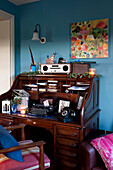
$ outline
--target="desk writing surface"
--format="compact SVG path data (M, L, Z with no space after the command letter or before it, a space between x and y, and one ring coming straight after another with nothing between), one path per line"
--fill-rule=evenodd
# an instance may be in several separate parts
M24 121L25 120L33 120L31 121L46 123L51 124L55 124L67 126L73 126L79 128L81 128L81 126L75 122L70 122L66 123L60 122L57 118L47 117L35 116L37 115L33 116L32 114L32 116L27 114L23 115L19 114L20 113L16 113L6 114L0 113L0 120L1 118L5 118L9 119L14 118L15 119L16 118Z

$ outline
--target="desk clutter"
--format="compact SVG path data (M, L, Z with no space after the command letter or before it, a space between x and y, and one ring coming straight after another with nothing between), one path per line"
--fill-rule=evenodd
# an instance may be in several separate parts
M36 132L38 127L41 135L44 129L46 134L48 130L52 136L53 142L53 153L51 157L54 161L53 162L53 169L66 169L70 170L79 169L78 159L78 145L83 141L89 136L92 136L94 131L99 127L99 114L100 110L98 100L99 102L99 77L95 76L92 77L85 74L80 79L80 76L74 77L70 77L70 75L64 74L38 74L34 76L29 76L24 74L20 74L22 75L17 76L11 88L8 92L1 95L0 98L0 107L1 111L0 115L0 119L8 119L13 120L14 123L23 123L29 126L29 127L36 128L36 131L31 130L31 135L33 138L33 131L34 133L34 137L40 137L39 133ZM29 94L28 107L25 114L24 113L25 109L20 112L12 113L2 113L2 103L6 98L9 102L13 98L12 94L13 90L19 90L23 90ZM5 105L4 110L8 110L9 109L7 105ZM52 140L46 136L49 144ZM50 147L49 154L52 150L52 144ZM29 132L25 134L29 134ZM43 134L43 138L45 137Z
M41 77L38 79L32 79L30 78L23 81L22 79L22 88L24 89L13 89L12 92L14 95L9 101L7 100L3 100L2 103L2 113L9 113L7 114L19 112L22 116L23 115L27 114L31 116L38 116L47 117L52 115L52 116L56 118L60 121L65 123L68 122L75 122L79 121L79 116L82 106L82 104L85 100L87 96L89 87L90 85L89 80L89 78L87 82L79 81L76 82L75 79L72 79L64 77L59 76L56 78L49 78Z
M24 89L13 89L12 91L15 95L11 101L11 110L10 107L10 101L2 101L2 113L8 113L12 112L14 113L18 112L22 115L26 114L35 116L41 116L46 117L52 115L57 118L58 118L59 121L66 122L64 123L69 122L78 121L78 116L82 106L83 101L85 100L88 93L89 86L89 82L76 82L72 79L71 81L67 79L50 79L51 78L47 79L40 78L37 83L36 82L35 84L33 79L33 83L28 83L28 81L23 84ZM30 97L31 97L37 93L37 91L39 96L37 100L31 100ZM41 97L42 93L43 94L48 94L48 97ZM70 98L70 94L72 96L73 93L74 98ZM59 96L62 92L63 96ZM55 98L53 94L57 95L56 96ZM14 102L16 99L16 103L14 103ZM12 102L13 100L13 105L12 106ZM20 102L19 104L19 100L21 100ZM6 102L5 104L3 103Z

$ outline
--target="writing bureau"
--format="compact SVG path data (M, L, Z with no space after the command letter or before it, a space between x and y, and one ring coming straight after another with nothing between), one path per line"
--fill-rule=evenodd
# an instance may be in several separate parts
M89 87L86 91L87 94L78 113L77 121L70 122L66 123L61 122L56 118L41 117L37 117L29 115L23 117L19 114L0 114L0 119L5 120L13 120L13 124L20 123L24 123L31 126L44 128L48 130L52 133L53 137L54 147L54 154L53 152L54 157L53 166L50 168L57 169L63 169L67 170L71 169L79 169L78 164L78 145L87 138L94 134L96 129L98 129L99 123L99 111L100 113L99 104L99 78L95 76L93 77L84 76L81 78L72 78L68 75L61 74L57 75L44 75L40 74L35 76L30 77L23 74L21 74L16 77L12 86L10 90L0 96L0 110L2 107L2 100L7 99L11 100L12 89L24 89L30 94L29 101L38 101L42 97L58 97L59 99L68 100L73 104L77 101L78 93L72 90L68 91L68 88L80 84L89 84ZM51 92L51 84L55 84L55 88L52 88Z

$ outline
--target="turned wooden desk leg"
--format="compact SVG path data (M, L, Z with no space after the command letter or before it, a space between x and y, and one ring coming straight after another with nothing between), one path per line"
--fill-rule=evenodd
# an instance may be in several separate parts
M21 128L21 140L25 140L25 132L24 128L25 127Z

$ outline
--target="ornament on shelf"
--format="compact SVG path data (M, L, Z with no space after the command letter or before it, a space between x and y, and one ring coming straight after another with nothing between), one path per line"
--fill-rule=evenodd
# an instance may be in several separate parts
M47 56L46 63L49 64L54 64L55 62L55 56L57 53L56 52L52 54L50 58L49 58L48 54Z

